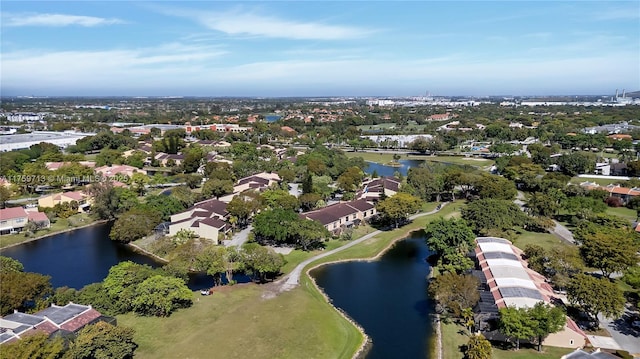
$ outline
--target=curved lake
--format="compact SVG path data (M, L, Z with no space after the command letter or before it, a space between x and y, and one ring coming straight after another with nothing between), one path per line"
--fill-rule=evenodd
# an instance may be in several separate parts
M24 265L25 271L39 273L51 276L51 282L54 288L64 286L79 289L88 284L102 281L108 274L110 268L122 261L131 261L141 264L146 264L157 267L162 265L150 257L134 251L131 247L110 240L108 236L112 223L102 223L68 232L55 235L1 250L0 255L7 256L18 260ZM209 276L198 274L194 274L189 277L188 286L192 289L201 289L211 287L214 280ZM246 276L233 276L241 283L249 280Z
M432 324L430 316L433 311L433 304L428 296L426 280L430 267L426 260L430 252L425 242L425 234L421 231L414 233L406 239L398 242L376 262L349 262L333 264L318 268L311 273L318 284L332 300L333 305L342 309L363 327L374 343L366 358L427 358L429 341L432 334Z

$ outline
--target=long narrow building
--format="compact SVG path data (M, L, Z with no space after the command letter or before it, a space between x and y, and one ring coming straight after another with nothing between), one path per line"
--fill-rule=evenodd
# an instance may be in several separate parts
M499 309L507 307L524 308L530 308L541 302L549 304L558 302L560 300L554 297L553 289L546 281L544 276L530 269L523 257L523 252L506 239L491 237L478 237L476 241L475 253L478 269L474 274L481 282L480 304L475 308L480 320L480 328L489 339L500 340L504 339L496 329L495 324L498 318ZM572 319L567 318L567 323L562 331L550 335L544 340L543 345L571 348L583 347L587 338L585 334Z

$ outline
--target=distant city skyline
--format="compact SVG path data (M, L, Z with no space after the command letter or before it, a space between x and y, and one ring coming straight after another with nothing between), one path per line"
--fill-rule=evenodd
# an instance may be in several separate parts
M589 95L612 94L617 90L640 91L640 1L536 1L446 1L326 1L179 2L89 1L3 1L1 16L2 45L0 90L3 96L212 96L245 97L392 96L421 96L427 93L442 96L478 96Z

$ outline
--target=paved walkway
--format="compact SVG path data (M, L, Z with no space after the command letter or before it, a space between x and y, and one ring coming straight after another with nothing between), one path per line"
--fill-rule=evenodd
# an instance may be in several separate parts
M292 289L299 285L299 280L303 269L309 264L317 260L339 252L349 248L365 241L383 232L378 230L350 242L342 246L326 252L321 253L302 262L296 266L290 274L283 279L284 282L281 288L281 291L287 291ZM417 214L408 218L412 220L424 216L436 213L445 206L447 202L445 202L435 209L431 211Z
M566 241L572 244L575 244L575 240L571 231L557 221L553 220L555 224L554 228L547 231ZM523 192L519 191L518 190L516 198L513 202L519 206L522 211L526 212L526 202L524 201L526 198Z
M247 228L244 229L234 235L230 241L226 241L223 245L227 247L232 246L240 247L248 240L248 236L252 229L252 225L248 225Z

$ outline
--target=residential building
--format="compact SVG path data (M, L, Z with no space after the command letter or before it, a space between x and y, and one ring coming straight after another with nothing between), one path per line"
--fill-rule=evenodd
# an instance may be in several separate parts
M70 165L74 163L77 163L83 166L85 166L91 168L95 168L96 164L96 162L92 161L79 161L77 162L45 162L45 166L47 169L52 171L60 169L61 167Z
M232 194L227 195L220 198L221 201L228 203L237 195L245 191L250 190L259 191L263 191L273 186L281 181L280 177L274 173L261 172L238 180L235 185Z
M600 186L594 183L588 182L584 182L579 185L590 190L603 190L609 192L609 197L615 197L620 198L623 204L625 204L634 197L635 197L640 195L640 188L632 188L622 187L619 185L611 184L607 186Z
M399 190L402 181L396 177L379 177L381 178L376 178L363 182L361 187L363 188L356 193L356 199L363 199L367 201L375 201L379 200L383 193L387 197L395 195Z
M140 173L146 175L147 173L146 171L138 168L126 165L113 165L111 166L104 166L95 168L95 172L103 177L111 178L115 179L116 178L128 177L132 177L134 173Z
M28 221L31 222L35 223L38 229L49 228L51 224L49 219L45 213L41 212L34 208L34 209L26 211L28 215Z
M0 234L7 234L11 233L20 232L24 228L28 221L28 214L23 207L14 207L10 208L0 209Z
M50 336L72 336L76 334L87 325L93 324L103 321L115 325L117 319L105 316L88 305L75 304L71 302L64 306L58 306L53 304L48 308L32 314L16 312L0 318L0 344L8 343L21 339L26 336L40 332L44 332Z
M559 359L620 359L620 357L607 352L601 351L600 348L596 348L593 352L589 352L582 349L578 349L568 354L564 355Z
M220 232L224 234L230 230L230 226L225 222L230 214L226 211L227 203L221 201L216 199L210 199L198 203L186 210L180 213L171 216L171 222L169 225L169 236L175 236L181 230L190 230L202 238L209 239L217 244Z
M472 272L480 281L480 301L474 310L479 328L488 340L503 340L507 339L497 329L495 324L499 316L499 309L507 307L524 308L530 308L539 303L549 304L556 301L552 287L547 283L545 277L529 268L527 263L523 259L523 252L506 239L491 237L480 237L476 239L475 257L478 269ZM544 340L543 345L570 348L583 347L586 343L587 338L585 333L568 317L564 328L559 332L551 334Z
M335 234L339 233L344 229L353 227L358 225L363 221L367 220L374 216L377 212L373 204L362 199L354 201L339 203L316 210L300 214L301 218L317 221L323 225L326 229Z
M78 203L78 211L83 212L87 210L90 206L92 198L84 192L78 191L73 191L67 192L56 193L45 196L40 197L38 200L38 207L49 208L53 207L58 204L70 203L74 201Z

